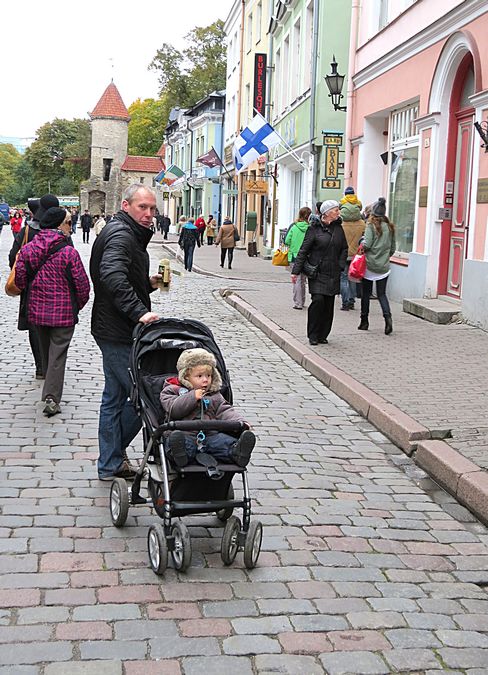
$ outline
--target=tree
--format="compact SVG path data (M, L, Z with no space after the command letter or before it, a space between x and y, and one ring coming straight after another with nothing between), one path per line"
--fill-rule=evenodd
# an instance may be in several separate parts
M21 155L12 144L0 144L0 196L8 199L10 191L15 179L15 171L22 159Z
M128 152L132 155L155 156L162 143L165 128L169 112L167 98L163 99L146 99L142 101L138 99L128 107L128 111L131 118L128 129Z
M56 118L54 121L46 123L38 130L36 139L26 152L26 159L32 168L33 174L33 186L36 193L41 194L47 191L58 192L60 179L68 176L78 189L79 183L89 177L89 168L90 142L91 135L89 121L80 119L69 120Z
M5 195L7 201L11 204L18 205L26 203L28 199L34 195L33 182L33 175L31 167L23 156L17 165L13 173L12 183L10 185Z
M192 45L181 52L169 44L165 44L158 50L148 68L157 71L160 89L159 93L162 100L166 102L166 108L168 112L174 107L189 108L213 91L225 89L226 77L226 54L224 24L220 19L206 27L196 27L185 36L186 43Z

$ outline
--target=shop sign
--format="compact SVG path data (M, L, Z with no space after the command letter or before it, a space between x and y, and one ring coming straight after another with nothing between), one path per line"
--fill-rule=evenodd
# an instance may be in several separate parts
M325 149L325 179L335 179L338 177L339 167L339 150L337 146L327 146Z
M341 185L341 180L336 180L322 179L322 189L340 189Z
M341 146L343 139L343 133L339 132L334 132L322 131L323 137L323 145L328 146L328 145L337 146Z
M238 194L238 190L236 189L222 189L222 194L226 195L237 196Z
M163 192L162 195L163 200L167 200L169 199L170 193L168 192Z
M265 181L259 181L249 180L245 182L245 192L251 194L255 194L264 195L268 193L268 183Z
M227 166L228 165L233 163L232 151L233 147L232 145L229 145L224 148L224 162Z
M428 197L428 186L420 186L419 191L419 207L427 207Z
M488 203L488 178L478 179L477 194L477 203Z
M253 106L257 112L264 116L265 116L266 97L266 75L267 55L264 53L255 53L254 70L254 79L253 102Z

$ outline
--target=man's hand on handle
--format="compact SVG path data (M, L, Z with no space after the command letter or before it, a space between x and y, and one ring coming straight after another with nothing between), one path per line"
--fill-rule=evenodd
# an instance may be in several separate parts
M158 320L161 319L159 315L153 312L147 312L139 318L139 322L144 324L148 324Z

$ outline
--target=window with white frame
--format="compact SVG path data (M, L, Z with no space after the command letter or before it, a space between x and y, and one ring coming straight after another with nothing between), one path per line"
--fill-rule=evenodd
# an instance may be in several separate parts
M257 5L256 12L256 37L255 39L257 44L261 39L262 17L262 4L260 1Z
M418 116L419 104L415 103L400 110L395 110L390 114L389 127L389 151L388 155L389 175L389 199L388 214L391 221L396 225L396 247L398 254L407 254L412 251L416 209L416 203L418 172L419 137L416 131L414 123Z
M290 98L292 102L296 99L300 92L300 66L301 44L301 22L299 18L293 28L293 54L291 66L292 68L290 90Z
M289 75L288 71L289 65L290 37L288 34L283 43L283 55L282 72L284 76L282 79L281 90L282 96L281 107L282 111L288 105L289 101Z
M275 60L274 83L274 99L276 106L274 112L275 117L282 111L281 100L282 73L281 48L276 51Z
M247 21L247 27L246 44L246 48L248 52L252 49L252 44L253 22L253 16L251 12L248 16Z
M304 36L305 44L303 55L304 61L303 74L304 72L303 83L303 90L307 91L311 86L312 58L313 34L313 2L310 2L306 9L305 26L305 32Z

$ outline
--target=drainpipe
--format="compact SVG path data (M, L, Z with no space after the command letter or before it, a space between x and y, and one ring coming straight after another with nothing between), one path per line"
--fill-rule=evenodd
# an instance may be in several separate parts
M266 91L265 117L269 123L272 117L271 110L273 106L271 102L271 91L272 93L271 83L273 72L273 47L274 43L273 36L270 32L268 44ZM271 215L269 224L267 220L267 215L269 207L269 188L265 200L265 205L263 241L265 246L269 246L269 229L271 229L271 246L273 246L274 233L272 219L272 210L274 201L272 201L270 211ZM269 0L269 24L273 15L273 0ZM272 181L273 190L272 195L275 195L275 180ZM269 174L269 164L267 161L265 174ZM268 177L268 185L271 185Z
M344 177L344 188L350 184L352 176L352 150L351 143L353 123L353 112L354 90L353 77L355 73L356 55L359 25L359 17L361 6L361 0L353 0L351 11L351 26L349 46L347 87L346 104L347 109L346 116L345 160Z
M312 54L311 92L310 119L309 133L310 139L310 152L312 159L312 197L314 204L317 200L317 181L320 165L317 166L317 156L320 151L316 152L314 145L315 136L316 114L317 75L318 52L319 30L319 22L320 0L314 0L313 7L313 31Z

